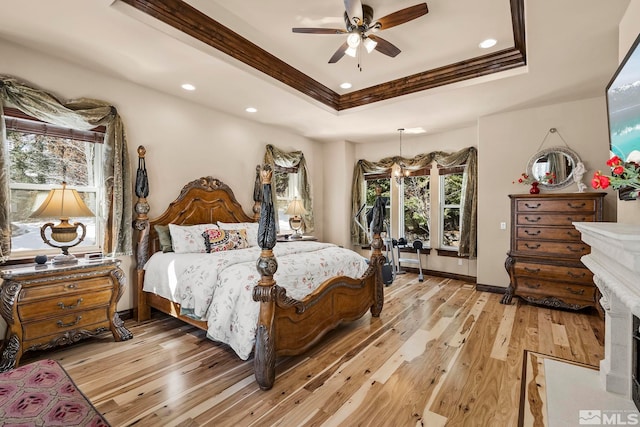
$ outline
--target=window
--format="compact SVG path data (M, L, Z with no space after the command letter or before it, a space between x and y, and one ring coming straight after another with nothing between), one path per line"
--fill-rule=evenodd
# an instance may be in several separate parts
M457 250L460 242L460 218L461 208L460 204L462 192L462 187L464 167L453 167L455 168L440 169L440 187L441 195L440 216L440 228L441 242L440 247L443 249Z
M53 249L42 241L39 228L47 222L59 222L58 217L47 220L36 220L29 217L33 211L39 207L51 189L60 187L63 181L78 191L87 206L97 216L79 219L86 227L86 236L79 246L89 250L100 247L102 235L99 218L101 194L102 154L102 141L104 137L104 129L98 128L91 131L80 131L47 124L25 115L21 111L5 108L6 138L9 169L9 183L11 206L11 243L13 256L26 256L35 253L58 253L60 249Z
M386 198L385 217L385 226L388 230L391 211L390 197L391 185L390 173L382 174L373 174L365 175L365 189L366 193L365 206L363 213L366 219L361 221L362 224L366 224L367 231L372 218L372 209L377 196L376 192L376 188L380 187L381 191L381 197Z
M299 175L296 169L292 168L290 169L276 166L274 172L274 177L276 197L276 206L280 231L292 231L289 222L289 216L286 212L287 208L292 200L295 198L300 198L299 193L299 188L300 182Z
M403 178L401 186L402 190L402 203L401 210L403 213L401 220L400 229L404 231L400 237L404 237L408 242L412 242L416 240L421 240L424 246L429 246L430 232L430 185L429 168L425 168L420 170L411 172L409 175Z

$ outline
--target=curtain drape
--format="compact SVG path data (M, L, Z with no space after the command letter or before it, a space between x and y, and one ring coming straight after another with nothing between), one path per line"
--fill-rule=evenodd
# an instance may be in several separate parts
M104 189L103 209L101 217L105 222L103 229L105 231L104 252L112 256L132 254L132 188L131 173L125 133L122 121L115 107L103 101L83 98L62 102L50 93L30 86L12 77L0 76L0 104L9 103L25 113L45 122L79 130L88 130L101 125L106 127L104 146L104 163L103 167ZM2 169L0 176L0 199L5 211L8 204L8 169L6 153L3 152L0 158ZM0 220L2 256L7 257L5 250L10 244L10 226L8 212L0 212ZM5 150L4 122L2 126L3 150Z
M270 144L267 144L264 158L264 162L272 166L275 172L275 166L286 168L291 168L296 169L299 177L299 186L298 186L300 197L307 212L303 217L305 233L314 231L314 219L309 178L305 159L302 151L285 152L277 148ZM274 206L276 206L276 191L272 191L272 198ZM276 219L276 224L278 224L277 209L275 211Z
M461 165L465 165L462 188L461 207L461 235L458 253L462 256L476 257L477 253L477 153L476 147L469 147L452 154L438 151L419 155L410 159L397 156L389 157L373 162L362 159L357 162L354 171L352 186L352 205L351 236L353 245L362 245L368 243L368 236L356 225L356 215L364 203L365 197L364 175L371 173L383 173L389 171L393 165L402 163L405 169L410 171L424 168L434 161L439 165L445 167L451 167Z

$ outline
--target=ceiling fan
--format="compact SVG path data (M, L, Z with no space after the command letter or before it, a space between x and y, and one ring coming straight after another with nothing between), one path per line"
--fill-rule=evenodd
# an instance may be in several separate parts
M390 57L396 56L402 51L390 42L372 33L399 25L415 19L428 13L427 3L423 3L393 12L375 21L373 19L373 8L367 4L362 4L360 0L344 0L345 9L344 16L346 29L316 28L292 28L293 33L322 34L348 34L347 39L335 52L328 62L335 63L341 59L345 54L355 57L361 44L370 53L374 49Z

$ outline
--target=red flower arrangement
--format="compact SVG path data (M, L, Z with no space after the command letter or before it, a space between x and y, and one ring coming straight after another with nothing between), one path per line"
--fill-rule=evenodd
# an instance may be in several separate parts
M526 173L522 173L520 177L515 181L511 182L514 183L524 184L527 185L532 184L535 182L540 183L553 184L556 175L550 172L546 172L544 176L539 179L537 179L533 176Z
M625 187L634 189L629 196L633 198L637 198L640 191L640 166L638 163L629 161L625 162L617 156L614 156L605 163L610 167L612 176L602 175L601 171L595 172L591 183L594 189L605 189L610 186L614 189L618 190Z

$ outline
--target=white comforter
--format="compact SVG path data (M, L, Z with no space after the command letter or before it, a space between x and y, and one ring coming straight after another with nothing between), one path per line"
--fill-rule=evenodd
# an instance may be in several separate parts
M260 247L252 248L207 254L154 253L145 266L144 291L155 293L180 304L183 313L199 320L206 320L208 324L207 334L210 339L223 342L231 346L241 359L246 360L253 350L260 304L252 300L252 290L260 278L255 265L260 253ZM296 242L275 245L274 252L279 267L274 277L278 285L286 288L288 297L301 299L315 289L328 278L340 275L357 278L363 275L367 267L365 259L355 252L330 244L314 242Z

